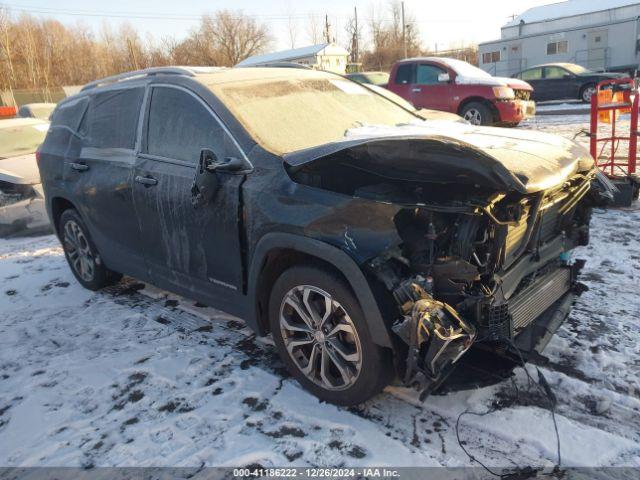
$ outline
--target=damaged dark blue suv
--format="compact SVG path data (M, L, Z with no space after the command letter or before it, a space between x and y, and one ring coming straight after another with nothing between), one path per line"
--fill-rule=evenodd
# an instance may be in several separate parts
M596 170L588 152L571 141L550 135L420 118L389 97L337 75L312 70L283 68L212 69L167 67L144 70L96 81L57 105L46 140L37 154L48 211L74 275L83 286L96 290L129 275L241 317L260 335L271 333L281 357L297 380L321 399L343 405L360 403L378 392L396 376L427 394L439 385L472 346L507 354L515 348L526 354L541 350L568 314L576 293L578 263L568 260L571 248L587 244Z

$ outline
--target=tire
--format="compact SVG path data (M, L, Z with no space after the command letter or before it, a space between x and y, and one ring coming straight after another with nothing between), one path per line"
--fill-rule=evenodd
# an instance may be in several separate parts
M350 406L364 402L379 392L391 381L393 370L390 352L373 343L362 309L351 290L338 275L319 268L298 266L285 271L275 283L270 294L269 309L270 328L279 354L292 376L306 389L322 400L341 406ZM324 331L318 328L314 320L321 324L324 317ZM325 315L328 302L331 306L331 315ZM302 370L309 367L308 374ZM300 312L306 315L305 321Z
M584 103L590 104L591 100L591 96L595 93L596 85L594 84L590 84L583 86L580 91L580 100Z
M122 278L121 274L110 270L104 265L87 229L78 212L74 209L67 209L61 215L58 228L66 259L73 274L80 284L87 289L95 291L118 282Z
M486 105L479 102L470 102L463 107L460 113L461 116L472 124L485 126L493 124L493 114L490 108Z

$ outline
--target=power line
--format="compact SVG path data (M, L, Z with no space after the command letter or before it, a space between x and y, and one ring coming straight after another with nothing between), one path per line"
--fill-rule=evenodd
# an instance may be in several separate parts
M53 8L49 7L29 6L6 3L0 3L0 8L4 7L19 12L49 15L58 15L92 17L138 19L163 20L168 20L173 21L178 20L189 21L200 20L205 12L198 14L158 13L154 14L147 14L143 12L123 11L103 11ZM316 12L304 13L291 15L279 14L244 14L243 17L248 17L267 22L271 21L306 20L313 16L321 17L323 14ZM474 21L473 19L432 19L432 20L415 21L406 23L424 24L436 22L437 23L470 23ZM364 21L369 21L373 20L385 22L391 22L395 19L380 17L381 18L363 17ZM341 20L346 20L350 17L344 16L333 16Z

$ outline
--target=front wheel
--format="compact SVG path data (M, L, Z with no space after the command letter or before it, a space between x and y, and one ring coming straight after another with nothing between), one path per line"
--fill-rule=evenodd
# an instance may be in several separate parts
M110 270L105 267L85 225L77 211L69 208L62 213L59 223L59 232L66 259L76 279L86 288L94 291L118 282L123 275Z
M387 351L373 343L360 305L350 289L337 274L317 268L300 266L289 269L280 276L273 287L270 297L269 308L270 325L275 343L281 357L292 375L308 390L322 400L344 406L362 403L380 391L391 380L392 364Z
M460 114L464 119L473 125L481 125L485 126L493 123L493 115L490 108L485 104L478 102L471 102L463 107Z

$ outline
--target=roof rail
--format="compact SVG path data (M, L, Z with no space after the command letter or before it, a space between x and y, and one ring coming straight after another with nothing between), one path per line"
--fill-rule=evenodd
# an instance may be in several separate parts
M163 74L171 74L188 76L192 77L198 74L211 73L223 69L219 67L200 67L178 66L168 66L166 67L154 67L122 73L93 81L83 86L81 91L89 90L101 86L142 77Z
M233 68L263 68L267 67L274 68L286 68L307 69L311 70L312 68L306 65L294 62L277 61L273 62L258 63L249 65L237 65Z

